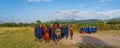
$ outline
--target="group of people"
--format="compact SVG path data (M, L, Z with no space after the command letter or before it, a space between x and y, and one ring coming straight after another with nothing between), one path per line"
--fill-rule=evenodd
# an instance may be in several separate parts
M74 30L72 26L70 26L70 27L66 24L59 25L58 23L54 23L52 26L48 25L44 26L43 24L36 24L34 28L34 33L36 38L34 39L40 41L42 39L46 40L44 41L46 42L50 40L52 40L57 44L58 41L63 38L66 37L67 40L70 33L71 40L72 39L74 38L72 37L73 35Z
M34 34L36 38L34 39L40 41L42 39L44 39L46 43L47 42L50 40L53 40L57 45L57 42L61 39L65 37L67 40L69 35L70 35L71 41L73 39L73 35L74 29L72 26L68 26L68 24L63 24L61 25L57 23L52 24L50 27L50 25L36 24L34 28ZM84 28L86 27L82 26L80 28L80 32L81 34L90 33L95 33L97 30L96 26Z
M85 28L84 26L81 26L80 31L81 34L90 33L88 34L95 33L96 33L97 29L97 27L95 26L91 27L91 26Z

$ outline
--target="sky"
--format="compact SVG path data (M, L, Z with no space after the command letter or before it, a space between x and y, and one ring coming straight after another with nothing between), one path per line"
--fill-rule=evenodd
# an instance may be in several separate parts
M86 19L100 19L104 20L107 19L116 18L120 17L120 0L0 0L0 21L9 22L17 22L15 23L24 22L30 23L32 22L36 22L36 20L42 20L40 21L44 22L52 20L67 19L85 20Z

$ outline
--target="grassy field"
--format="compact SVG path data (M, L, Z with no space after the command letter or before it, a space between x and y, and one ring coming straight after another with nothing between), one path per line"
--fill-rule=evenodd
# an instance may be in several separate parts
M55 44L51 42L52 43L45 44L43 40L40 44L41 45L37 45L37 42L34 41L34 37L33 30L34 32L33 28L29 28L19 27L0 27L0 48L35 48L33 47L37 46L37 48L56 48L57 47L61 48L65 48L69 47L67 48L79 47L75 45L71 46L61 45L55 45Z
M79 45L78 44L74 45L66 45L60 44L56 45L52 42L46 43L46 45L44 41L42 41L39 45L38 43L34 41L34 33L33 35L34 31L33 28L27 27L0 27L0 48L36 48L34 47L39 48L95 48L95 46L91 44L83 45L85 44L81 45L83 44ZM104 47L107 48L113 48L111 47Z

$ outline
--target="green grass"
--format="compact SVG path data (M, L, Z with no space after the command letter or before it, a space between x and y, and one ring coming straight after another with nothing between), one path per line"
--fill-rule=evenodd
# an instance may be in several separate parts
M11 28L7 29L9 28L5 28L1 30L5 30L1 33L0 34L0 48L32 48L30 47L34 46L35 42L33 41L34 37L33 35L33 31L28 28L29 29L25 28L27 29L23 28L19 28L15 29L16 28Z
M36 46L38 47L36 48L57 48L55 47L62 48L78 48L78 46L71 45L73 46L69 45L70 46L66 45L61 45L63 44L56 45L52 42L45 44L45 43L42 39L42 42L40 42L39 46L38 43L34 41L34 36L33 32L34 34L33 30L34 32L33 28L29 28L19 27L10 27L12 28L8 27L0 27L0 32L1 30L0 35L0 48L32 48Z

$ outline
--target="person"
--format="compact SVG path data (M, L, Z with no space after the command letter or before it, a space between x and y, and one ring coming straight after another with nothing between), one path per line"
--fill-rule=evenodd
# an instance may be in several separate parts
M86 29L86 32L90 34L91 34L92 30L92 29L89 25Z
M89 30L90 35L92 32L92 27L90 25Z
M60 27L58 23L55 24L56 31L55 32L57 36L57 40L58 42L61 38L61 31Z
M36 42L36 40L39 41L41 40L42 36L42 31L41 26L43 25L39 24L36 24L34 28L35 40Z
M89 33L89 27L86 27L85 32L88 33Z
M42 36L46 35L45 34L45 29L44 31L45 28L43 24L40 25L42 25L41 29L42 27Z
M80 33L83 34L85 34L85 29L83 25L80 29Z
M97 29L96 26L93 26L92 31L93 29L93 33L96 33Z
M65 35L64 31L65 27L64 23L63 25L62 23L61 30L61 37L62 39Z
M51 37L52 37L53 42L55 42L57 44L56 42L57 36L55 33L56 30L55 25L56 24L53 24Z
M47 29L48 29L49 37L50 38L51 38L52 30L51 26L50 25L46 25Z
M70 33L71 41L73 38L73 34L74 30L72 26L70 26Z
M45 33L43 37L44 37L45 43L48 41L49 37L49 35L47 27L45 27L44 31Z
M65 36L67 40L69 33L69 28L67 24L66 23L64 30Z

